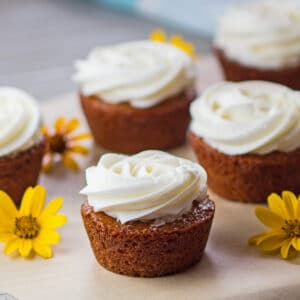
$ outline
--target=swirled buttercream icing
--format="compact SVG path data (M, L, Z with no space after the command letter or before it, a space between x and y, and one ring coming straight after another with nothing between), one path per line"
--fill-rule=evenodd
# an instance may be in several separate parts
M106 154L102 156L97 166L91 167L86 170L86 175L87 185L80 193L88 196L88 204L92 206L95 212L101 211L123 223L128 221L139 220L143 221L157 219L166 220L175 218L190 210L192 206L192 202L197 198L203 200L206 196L206 186L207 176L205 171L199 164L169 154L161 151L147 150L132 156L113 154Z
M39 132L39 130L41 119L40 113L37 105L34 99L29 95L23 91L12 87L0 87L0 156L4 156L29 147Z
M190 128L192 132L201 137L209 144L221 152L231 155L247 154L248 153L265 154L275 151L290 152L300 147L300 93L278 84L261 81L244 81L246 82L234 83L228 82L220 83L210 87L203 93L201 97L195 100L191 107L192 122Z
M285 0L265 0L263 1L255 1L233 7L227 11L220 21L220 25L214 42L217 47L222 49L228 57L245 65L263 68L276 68L288 66L292 66L300 64L300 5L299 1Z
M81 93L88 96L95 95L99 97L105 102L113 104L127 102L132 106L138 108L147 108L155 105L180 92L192 84L194 77L194 72L191 58L184 52L176 47L166 43L149 41L137 41L109 47L102 47L96 48L90 52L87 59L78 61L75 64L76 72L73 79L80 84Z

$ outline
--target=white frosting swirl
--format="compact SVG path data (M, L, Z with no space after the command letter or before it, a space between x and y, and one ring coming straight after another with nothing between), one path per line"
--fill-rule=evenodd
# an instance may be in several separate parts
M41 119L38 107L34 99L29 95L23 91L12 87L0 87L0 156L2 156L13 153L17 151L22 150L29 146L39 131L39 128Z
M207 176L205 170L198 164L169 154L161 151L147 150L132 156L113 154L106 154L102 156L97 166L88 168L86 171L87 186L80 192L88 196L88 202L96 212L103 211L108 215L117 219L122 223L134 220L147 220L158 219L167 220L170 218L175 218L191 209L193 200L197 198L204 199L206 196L206 186Z
M186 53L170 44L150 41L139 41L108 47L100 47L91 51L86 60L79 61L75 63L76 73L72 79L80 84L82 93L88 96L93 95L97 95L103 100L108 103L114 104L124 102L129 102L133 107L142 108L147 108L155 105L180 92L186 88L192 83L194 76L193 64L191 59Z
M226 82L215 85L207 89L202 96L194 101L191 107L192 120L190 130L202 138L209 144L221 152L231 155L236 155L249 153L264 154L274 151L290 152L295 150L300 147L300 93L278 84L261 81L244 81L246 82L234 83Z
M221 19L220 26L215 39L215 45L223 50L228 57L245 65L263 68L275 68L298 65L300 62L300 2L289 0L267 0L262 1L256 1L231 8Z

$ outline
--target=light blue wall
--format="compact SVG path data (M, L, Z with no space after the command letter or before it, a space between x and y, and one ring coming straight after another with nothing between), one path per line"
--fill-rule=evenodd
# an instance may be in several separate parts
M177 25L190 31L197 32L210 36L213 35L217 22L218 18L224 11L226 7L238 3L242 3L250 0L96 0L97 2L117 8L129 11L137 12L143 15L159 19L165 22Z

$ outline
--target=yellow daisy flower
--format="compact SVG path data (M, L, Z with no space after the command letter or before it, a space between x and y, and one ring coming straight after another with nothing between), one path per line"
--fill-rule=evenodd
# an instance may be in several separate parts
M74 135L71 134L78 128L80 123L78 119L74 118L69 121L66 121L65 118L58 118L55 122L54 128L55 132L51 135L48 130L44 125L41 130L45 137L47 146L45 155L43 161L43 168L44 172L49 172L54 162L55 158L61 158L64 165L69 168L75 171L79 171L79 166L77 162L73 159L72 154L88 155L89 151L88 148L84 146L76 144L77 141L89 138L92 136L88 133L85 133Z
M9 255L17 251L23 257L28 257L34 252L44 258L48 258L52 257L52 250L50 246L58 243L60 239L60 234L54 230L67 222L67 217L62 214L57 214L57 211L63 206L63 199L59 197L54 199L44 208L46 196L46 189L42 186L37 186L33 188L29 187L25 192L21 204L19 211L12 200L4 191L0 191L0 242L5 243L4 252L5 254Z
M255 212L256 216L263 224L269 228L269 229L261 233L250 238L248 242L252 245L255 245L267 252L276 251L280 251L282 258L287 259L293 250L300 251L300 196L296 197L292 192L284 191L281 198L278 194L272 193L268 198L268 204L269 208L261 207L256 207Z
M167 38L166 34L163 30L159 29L155 30L153 30L150 34L150 40L158 42L167 42Z
M195 51L195 48L193 44L185 40L184 39L181 35L172 35L169 39L164 31L160 29L159 29L151 31L150 36L149 35L150 40L157 42L164 42L169 43L182 50L185 52L194 59L197 60L199 59Z

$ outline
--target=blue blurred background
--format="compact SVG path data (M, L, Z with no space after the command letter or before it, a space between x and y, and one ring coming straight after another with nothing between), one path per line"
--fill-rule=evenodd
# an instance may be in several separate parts
M10 85L25 89L40 100L46 100L62 93L75 92L77 87L71 80L73 69L73 64L75 60L86 56L90 49L98 45L108 45L132 40L147 39L152 29L161 28L166 30L168 34L181 34L188 40L193 42L201 56L209 55L211 41L218 17L229 4L246 1L244 0L88 0L0 0L0 34L1 38L0 57L0 85Z
M167 24L176 25L176 26L189 31L202 34L208 36L212 36L213 34L219 17L224 11L227 6L239 3L247 2L247 0L167 0L95 0L100 4L129 12L132 12L155 19Z

